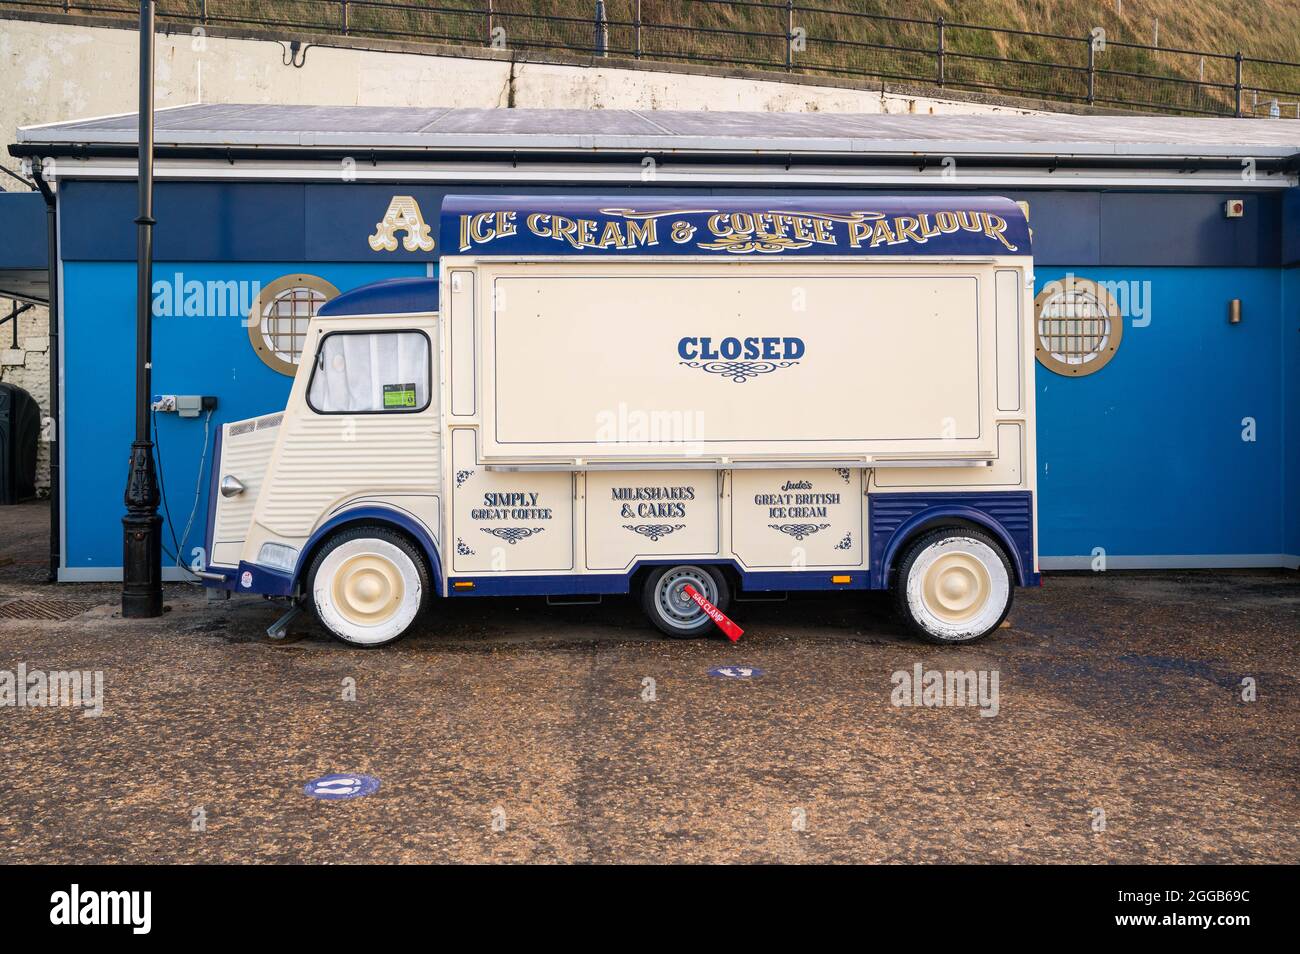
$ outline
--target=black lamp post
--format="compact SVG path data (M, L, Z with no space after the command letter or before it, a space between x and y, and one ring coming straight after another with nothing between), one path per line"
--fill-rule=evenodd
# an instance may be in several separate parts
M152 340L151 335L151 301L153 250L153 166L154 0L140 0L139 27L138 199L137 238L135 428L125 494L122 613L125 618L155 618L163 612L161 576L161 518L158 514L159 495L150 430Z

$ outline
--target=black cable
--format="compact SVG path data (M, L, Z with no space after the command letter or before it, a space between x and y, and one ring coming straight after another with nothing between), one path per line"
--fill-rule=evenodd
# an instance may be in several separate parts
M190 578L180 581L195 584L199 582L197 575L182 563L181 545L176 536L174 523L169 508L165 486L164 471L161 459L161 448L157 420L157 411L151 407L151 417L153 429L155 463L161 503L173 544L174 552L167 549L165 545L160 543L160 549L172 562L176 568L190 574ZM198 486L202 487L202 480L207 453L207 437L208 425L213 413L209 410L205 424L205 433L203 454L200 463ZM190 516L191 521L193 517L193 510Z
M151 408L151 413L154 435L155 462L157 471L160 496L167 522L168 528L172 538L175 553L168 555L174 558L175 565L179 567L181 562L179 541L176 537L174 524L169 509L165 488L156 410Z
M210 425L214 410L209 410L204 419L204 426L203 441L195 490L194 500L191 511L187 519L187 523L182 533L179 549L188 543L188 537L196 516L204 482L210 435Z

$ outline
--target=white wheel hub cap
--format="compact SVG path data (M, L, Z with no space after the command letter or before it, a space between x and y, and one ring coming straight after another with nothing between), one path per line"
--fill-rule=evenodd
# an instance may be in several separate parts
M363 539L349 540L329 552L317 571L313 596L321 620L335 633L348 642L363 644L382 642L399 634L412 622L420 606L421 590L419 573L411 558L401 549L384 539Z
M989 545L975 538L954 536L937 541L924 549L913 563L907 581L907 600L913 615L927 631L937 637L957 641L974 638L988 631L998 622L1006 606L1010 591L1010 582L1003 560Z

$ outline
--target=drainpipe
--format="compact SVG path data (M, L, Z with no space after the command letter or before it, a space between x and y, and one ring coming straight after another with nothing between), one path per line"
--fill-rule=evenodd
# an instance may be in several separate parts
M43 176L40 156L32 160L32 177L47 206L47 260L49 364L50 385L49 414L51 422L49 431L50 511L49 544L49 569L47 582L57 582L61 558L61 511L62 497L60 451L60 392L59 283L56 194Z
M604 0L596 0L595 21L596 32L595 39L595 56L606 57L608 53L609 36L608 31L608 19Z

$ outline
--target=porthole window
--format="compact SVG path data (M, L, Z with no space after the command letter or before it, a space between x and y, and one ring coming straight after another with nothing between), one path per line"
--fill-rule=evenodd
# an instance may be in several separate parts
M1122 340L1123 318L1113 296L1101 285L1094 281L1070 275L1062 279L1048 282L1035 299L1037 361L1052 372L1067 376L1083 376L1097 372L1113 358Z
M327 281L314 275L294 274L284 276L263 287L254 302L248 321L250 343L260 359L275 371L290 376L295 374L302 351L309 321L324 304L339 294L338 289Z

